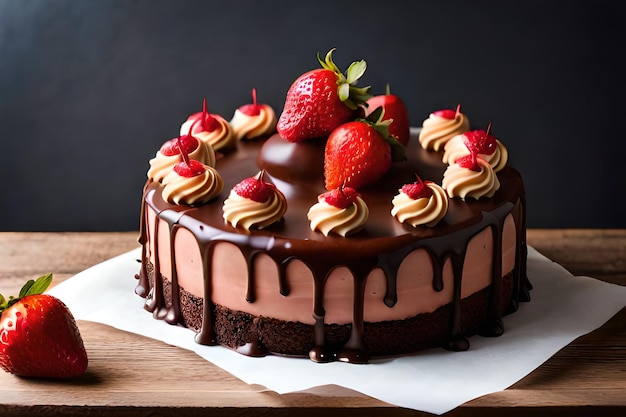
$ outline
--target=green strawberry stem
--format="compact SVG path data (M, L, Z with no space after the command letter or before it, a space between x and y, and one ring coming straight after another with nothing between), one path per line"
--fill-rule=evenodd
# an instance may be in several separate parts
M366 102L372 96L369 93L370 86L357 88L356 84L359 79L366 71L367 65L364 60L353 62L347 69L345 76L332 59L332 54L336 48L332 48L326 55L323 60L318 52L317 58L322 68L332 71L337 75L338 95L341 101L350 109L355 110L360 106L367 106Z
M26 282L20 291L18 297L11 296L7 299L0 293L0 316L2 312L10 307L21 299L27 296L41 294L48 288L52 281L53 273L49 273L40 277L35 280L32 279Z
M384 116L384 109L382 106L377 108L364 119L356 119L372 126L389 144L391 149L392 162L399 162L406 161L406 149L394 136L389 133L389 126L393 121L393 119L382 120Z

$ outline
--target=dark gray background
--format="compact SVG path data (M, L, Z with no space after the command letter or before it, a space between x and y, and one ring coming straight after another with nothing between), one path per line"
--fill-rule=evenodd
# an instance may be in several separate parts
M207 97L210 111L230 119L235 108L249 101L251 88L257 87L260 100L273 106L280 113L287 88L301 72L317 67L315 54L336 47L335 60L343 70L352 60L367 59L368 69L361 85L371 85L374 93L382 92L387 82L406 102L413 125L419 125L430 111L462 105L474 126L483 127L492 120L494 134L508 146L511 162L525 177L528 197L528 227L626 227L624 208L626 146L625 122L625 2L617 1L351 1L162 1L0 0L0 140L3 147L0 162L0 230L137 230L141 192L149 160L164 141L175 136L186 115L200 109L202 98Z

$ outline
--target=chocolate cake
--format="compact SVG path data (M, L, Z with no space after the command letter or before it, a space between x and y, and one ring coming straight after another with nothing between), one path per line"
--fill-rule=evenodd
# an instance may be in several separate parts
M528 301L531 286L526 277L525 200L523 179L507 162L506 148L488 130L469 130L469 123L459 109L431 113L421 129L414 128L398 143L396 134L389 135L393 121L383 121L383 112L345 112L350 121L326 127L328 133L300 139L284 117L293 117L298 108L288 110L297 79L289 93L279 123L269 107L253 103L237 110L238 129L255 135L233 135L224 119L206 112L193 114L185 124L180 137L165 144L151 162L150 176L143 190L140 239L142 255L136 293L146 298L145 307L158 319L194 330L198 344L223 345L249 356L272 354L308 357L316 362L341 361L364 364L371 357L406 354L437 346L456 351L469 349L469 335L497 336L503 333L502 316L515 311L520 301ZM329 153L346 135L336 137L349 123L353 131L367 130L373 141L387 140L390 145L375 143L381 149L401 150L402 158L388 157L389 166L374 178L363 179L364 165L354 165L336 188L328 180L350 163L329 167ZM264 126L262 130L240 126L242 120L255 126ZM220 136L228 137L228 146L219 145ZM322 63L326 73L328 65L330 52ZM206 144L215 151L199 151ZM318 72L302 76L319 78ZM371 158L387 157L377 152Z
M144 246L137 293L148 297L146 308L169 323L184 325L198 332L197 341L204 344L222 344L250 355L263 355L267 352L288 355L309 356L318 361L339 359L363 363L370 356L401 354L439 345L454 350L468 349L467 335L497 335L502 332L501 315L517 310L517 302L527 300L529 285L525 273L526 246L524 220L524 188L520 173L508 166L498 174L501 186L492 198L467 201L452 199L444 220L435 228L415 228L397 223L389 213L394 192L417 173L421 178L441 179L446 167L438 153L420 148L414 131L408 150L409 161L394 167L381 183L362 192L370 208L369 224L359 235L348 238L321 235L310 230L306 215L308 208L324 190L322 182L309 180L322 177L324 141L293 144L276 135L267 140L240 142L236 151L217 159L216 168L224 178L226 190L232 188L240 180L264 168L279 189L287 195L288 209L281 223L270 229L246 232L225 224L220 200L196 207L166 203L161 196L163 185L149 180L144 190L140 243ZM232 260L222 259L228 269L235 262L241 263L239 283L245 282L245 288L234 286L231 291L250 307L255 305L259 277L256 259L262 254L274 268L272 279L277 300L288 300L292 292L289 265L296 262L309 268L310 298L299 303L312 319L307 323L275 317L273 310L283 309L278 301L267 311L252 313L211 300L217 282L228 286L230 277L221 276L212 265L217 261L216 247L220 243L237 248ZM384 276L384 294L380 294L379 306L392 312L399 299L397 289L398 271L408 253L423 250L432 266L431 286L435 294L444 290L444 268L452 270L452 299L432 311L411 316L374 321L365 319L364 291L373 270ZM336 267L347 270L351 276L348 291L355 296L345 307L352 316L349 322L337 323L325 319L326 279ZM465 279L464 264L477 261L488 266L490 284L465 298L461 294ZM482 232L492 251L468 259L467 252L471 240ZM190 254L177 249L177 235L188 234L197 256L190 259ZM502 269L503 250L513 252L513 267ZM185 281L195 280L194 290L181 283L183 274ZM419 304L429 302L416 297L408 302ZM506 230L511 237L504 243Z

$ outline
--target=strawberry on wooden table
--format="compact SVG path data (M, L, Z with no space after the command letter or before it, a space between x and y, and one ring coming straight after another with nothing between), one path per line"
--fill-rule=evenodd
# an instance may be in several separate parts
M52 281L52 273L33 280L29 280L24 286L17 297L12 296L7 299L0 294L0 367L10 373L20 376L28 377L69 378L81 375L87 368L88 360L84 345L74 318L67 306L56 297L43 293Z
M355 118L358 113L359 106L363 105L370 96L368 92L369 87L357 88L356 83L366 70L366 62L363 60L352 63L344 75L332 59L333 48L327 54L323 61L318 53L318 60L322 67L305 73L295 80L288 91L283 111L278 121L277 128L278 133L285 139L291 142L299 142L304 140L327 136L331 131L340 125Z
M383 121L391 119L392 121L389 127L389 134L395 137L402 145L407 146L410 135L410 123L407 109L403 101L396 94L391 94L389 85L387 84L385 94L371 97L367 102L367 114L372 113L376 108L382 107L384 111Z
M383 112L382 108L378 108L365 119L361 119L343 124L334 130L330 134L326 143L324 163L325 187L329 190L345 186L357 189L374 183L384 176L389 170L393 162L406 160L405 148L388 133L389 120L382 122Z

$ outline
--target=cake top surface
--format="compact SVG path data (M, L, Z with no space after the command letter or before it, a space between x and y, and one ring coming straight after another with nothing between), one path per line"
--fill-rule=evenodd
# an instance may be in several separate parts
M217 157L216 168L224 180L224 190L231 190L243 179L257 175L260 169L265 169L269 180L284 194L288 206L282 221L264 230L244 231L224 222L222 207L226 196L224 192L214 200L200 206L175 205L165 202L161 195L161 185L157 183L149 184L148 201L158 212L168 211L185 214L179 221L209 225L222 232L263 236L282 236L286 238L315 241L333 239L340 243L344 238L332 236L325 237L322 233L311 231L305 215L310 207L317 202L318 196L326 191L322 175L324 145L322 140L305 143L291 143L274 134L270 139L240 142L236 151ZM506 167L499 175L502 186L492 197L466 201L456 198L449 199L449 210L436 228L414 227L398 222L391 214L393 197L405 184L414 182L416 176L440 184L447 166L441 162L441 154L422 149L417 140L418 129L414 129L412 137L407 148L408 161L393 166L389 173L374 186L365 187L359 191L368 205L370 214L366 227L358 233L351 236L350 240L381 238L405 235L427 237L454 231L479 220L482 212L488 212L506 204L517 201L522 185L519 175L512 167Z
M252 103L236 108L231 122L209 113L204 102L202 112L192 114L181 126L181 137L198 139L214 152L202 162L212 177L212 189L204 200L191 200L180 197L175 201L163 197L165 172L178 162L179 168L199 146L163 146L170 154L159 153L151 162L151 171L159 171L159 176L150 177L147 187L147 202L158 212L193 230L198 236L209 239L230 234L289 241L330 242L338 246L350 246L358 242L377 240L390 244L388 239L403 236L413 239L449 234L481 221L485 214L516 203L523 192L522 180L518 173L506 164L508 155L502 143L487 129L470 130L469 120L459 107L431 112L420 128L409 128L407 110L398 96L390 93L372 97L368 87L356 87L357 82L366 70L366 61L355 61L344 74L332 61L332 49L323 59L318 56L321 68L309 71L296 79L287 93L284 108L278 120L269 106L257 103L256 89L252 93ZM319 215L306 217L324 194L344 187L353 188L359 193L359 220L341 233L320 229ZM265 214L270 208L235 191L243 183L261 173L273 191L272 215ZM407 189L416 187L416 178L428 198L418 201ZM197 180L190 183L188 193L198 193ZM343 218L351 208L341 207ZM339 216L324 209L325 216ZM170 155L177 149L181 155Z

